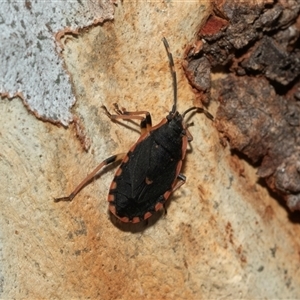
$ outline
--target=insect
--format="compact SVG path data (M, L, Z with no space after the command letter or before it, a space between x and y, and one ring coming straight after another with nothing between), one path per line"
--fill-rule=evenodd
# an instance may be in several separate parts
M198 107L192 107L188 109L181 114L177 111L177 81L173 58L166 38L162 39L167 53L172 76L174 97L172 109L166 117L156 126L152 126L151 116L149 112L145 111L141 111L129 112L115 104L115 110L116 114L110 114L105 105L103 108L107 116L112 120L120 119L131 120L133 119L140 120L141 136L128 152L114 155L106 159L97 166L75 189L69 196L54 199L56 202L63 201L72 201L76 195L88 182L92 180L103 167L117 161L121 161L120 165L116 172L110 187L108 196L109 208L110 212L123 222L128 222L137 223L148 218L154 213L162 208L172 192L173 192L185 183L186 178L181 172L182 163L186 154L187 145L193 138L188 129L184 119L187 114L192 111L203 113L210 119L213 120L213 116L205 109Z

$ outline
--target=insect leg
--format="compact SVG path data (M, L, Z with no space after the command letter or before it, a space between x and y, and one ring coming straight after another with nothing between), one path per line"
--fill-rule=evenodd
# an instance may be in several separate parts
M189 142L193 141L193 137L189 130L187 128L185 129L188 142Z
M164 214L166 217L167 213L166 203L163 204Z
M183 185L186 181L186 176L181 173L180 174L179 173L177 177L177 181L176 183L172 190L172 192L173 192Z
M55 202L64 201L72 201L73 199L80 190L91 180L92 180L103 167L116 161L122 160L126 154L127 153L119 153L121 154L114 155L108 158L103 161L79 184L69 196L68 196L57 198L54 199Z
M152 122L150 113L146 114L146 116L143 120L142 119L140 123L141 135L143 135L145 133L150 131L152 127Z
M135 119L140 120L141 135L142 134L143 134L150 131L152 127L152 121L150 113L146 111L141 111L129 112L122 108L122 111L115 103L115 109L117 113L117 114L114 115L110 113L109 112L105 106L101 106L105 111L106 114L112 121L118 119L131 120ZM145 117L144 117L140 115L145 115Z
M165 202L173 192L183 185L186 181L186 176L180 173L179 173L175 181L176 181L172 188L164 193L163 198ZM157 210L163 205L160 203L158 203L156 209Z

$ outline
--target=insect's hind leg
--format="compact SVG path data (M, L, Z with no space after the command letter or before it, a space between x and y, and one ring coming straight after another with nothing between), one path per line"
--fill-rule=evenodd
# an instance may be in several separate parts
M68 196L57 198L54 199L55 202L64 201L72 201L73 199L84 186L97 175L98 172L105 166L114 162L121 160L125 157L126 153L119 153L121 154L114 155L108 158L103 161L88 175L86 177L73 191L69 196Z
M172 192L173 192L183 185L186 181L186 176L181 173L180 174L179 173L177 177L177 181L176 183L172 190Z
M186 176L181 173L180 172L177 176L175 185L174 186L171 190L165 193L164 196L165 199L169 197L169 195L182 186L186 181ZM167 211L165 203L163 203L163 206L165 215L167 215Z
M106 115L112 120L121 119L128 120L132 120L136 119L141 121L140 122L141 135L145 133L150 131L152 127L152 121L150 113L147 111L141 111L129 112L124 108L120 109L118 105L115 102L115 105L114 103L116 115L111 114L105 106L101 106L105 111ZM140 115L145 115L145 117L144 117Z

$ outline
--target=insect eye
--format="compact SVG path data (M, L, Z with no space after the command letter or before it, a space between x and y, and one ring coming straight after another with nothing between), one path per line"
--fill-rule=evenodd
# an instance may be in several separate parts
M168 116L166 118L168 121L169 122L173 119L173 115L171 111Z

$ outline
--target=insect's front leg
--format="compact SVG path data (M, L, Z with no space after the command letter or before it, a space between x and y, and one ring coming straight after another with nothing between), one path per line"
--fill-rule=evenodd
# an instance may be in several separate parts
M105 113L111 120L122 119L129 120L133 120L135 119L140 120L141 136L145 133L150 131L152 127L152 121L150 113L147 111L141 111L129 112L124 108L119 108L119 106L115 103L114 105L116 114L111 114L108 110L103 104L102 108L104 109ZM145 115L145 117L144 117L140 115Z

